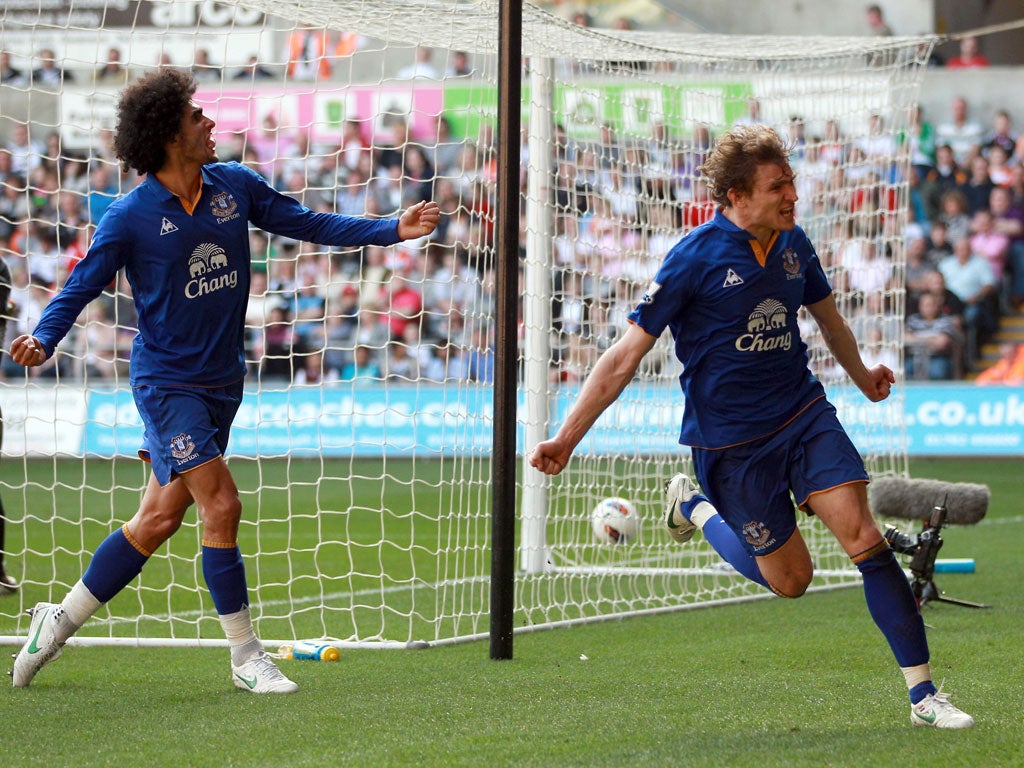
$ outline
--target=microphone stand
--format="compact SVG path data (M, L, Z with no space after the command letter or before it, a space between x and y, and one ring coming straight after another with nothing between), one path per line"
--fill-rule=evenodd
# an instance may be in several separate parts
M911 584L913 593L920 608L929 602L942 602L972 608L986 608L991 606L980 603L955 598L945 597L934 582L934 568L937 555L943 543L941 529L945 523L947 511L944 500L942 505L935 506L929 519L919 535L905 534L890 526L886 527L885 537L895 551L911 556L909 567L914 578Z

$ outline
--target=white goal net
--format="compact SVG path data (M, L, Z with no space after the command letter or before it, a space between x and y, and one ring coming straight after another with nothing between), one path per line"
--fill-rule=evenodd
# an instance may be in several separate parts
M492 416L496 291L520 295L520 453L525 453L559 424L596 356L614 340L670 245L713 212L695 170L714 135L741 120L767 121L793 140L802 225L811 234L866 356L902 369L903 263L912 111L930 38L736 38L582 29L526 5L523 24L521 280L518 286L495 285L495 227L498 4L494 2L316 0L263 2L95 2L18 0L0 10L0 252L12 275L6 340L31 331L43 307L86 251L92 231L111 201L140 181L119 169L110 145L116 97L123 84L160 65L190 69L199 83L196 99L217 123L218 155L250 165L311 209L387 217L425 197L441 204L443 224L430 240L390 248L332 249L252 231L253 287L247 323L248 384L227 457L244 502L240 538L258 633L268 643L307 638L386 646L448 642L487 635L489 601ZM758 590L728 570L703 541L674 546L658 524L664 482L689 461L676 441L681 405L671 347L664 338L644 362L640 376L591 432L568 471L552 481L522 467L516 629L751 598ZM133 514L147 478L135 455L142 433L126 378L135 312L123 279L89 307L48 365L27 371L2 358L0 495L4 508L3 565L21 588L0 603L0 642L14 642L28 628L24 609L41 600L59 600L81 574L101 539ZM200 526L193 513L132 584L81 630L75 642L204 644L222 637L199 564ZM872 406L848 387L808 325L813 364L875 473L905 473L901 398ZM626 545L603 545L590 530L589 511L608 495L629 498L641 514L640 532ZM856 572L813 518L802 523L817 566L817 588L855 583Z

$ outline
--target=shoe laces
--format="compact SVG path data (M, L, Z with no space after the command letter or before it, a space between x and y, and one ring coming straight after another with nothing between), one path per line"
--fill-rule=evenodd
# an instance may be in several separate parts
M961 710L950 702L951 694L942 690L941 683L937 691L930 696L928 700L933 711L939 711L946 714L961 714Z
M933 701L938 705L944 707L950 707L954 706L950 703L951 693L942 691L942 686L941 684L932 696Z
M248 663L253 665L255 674L259 675L269 682L274 682L286 679L284 675L267 654L264 652L258 655Z

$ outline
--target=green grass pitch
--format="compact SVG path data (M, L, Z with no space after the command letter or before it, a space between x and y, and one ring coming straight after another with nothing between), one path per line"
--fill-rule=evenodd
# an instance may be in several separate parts
M859 766L869 765L1014 766L1022 764L1017 712L1020 700L1020 629L1023 625L1019 551L1024 529L1019 461L912 461L912 476L987 483L994 496L986 519L976 526L947 528L941 557L974 557L978 568L974 574L936 574L936 584L950 596L991 604L982 611L938 602L925 605L935 676L978 721L971 732L939 732L911 727L903 681L856 588L813 594L795 602L777 599L519 635L512 661L491 661L486 641L415 651L346 650L338 663L282 662L301 690L287 697L257 697L234 690L224 649L70 647L25 690L0 690L0 754L10 766L422 766ZM61 533L91 543L108 521ZM382 492L377 482L365 504L372 505ZM280 492L315 493L313 485Z

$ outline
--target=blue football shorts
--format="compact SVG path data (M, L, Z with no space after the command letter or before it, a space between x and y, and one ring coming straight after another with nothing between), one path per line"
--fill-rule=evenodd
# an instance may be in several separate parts
M178 387L145 385L133 387L133 395L144 426L143 444L138 452L141 459L150 463L155 477L162 487L170 482L174 475L183 473L223 456L226 452L231 426L242 399L244 384L242 380L223 387Z
M834 406L822 397L812 403L781 429L765 437L737 446L714 450L694 448L692 453L697 479L704 492L726 522L740 537L756 557L772 553L788 541L797 527L794 504L809 514L808 501L812 494L854 482L868 482L868 476L861 456L839 421Z

